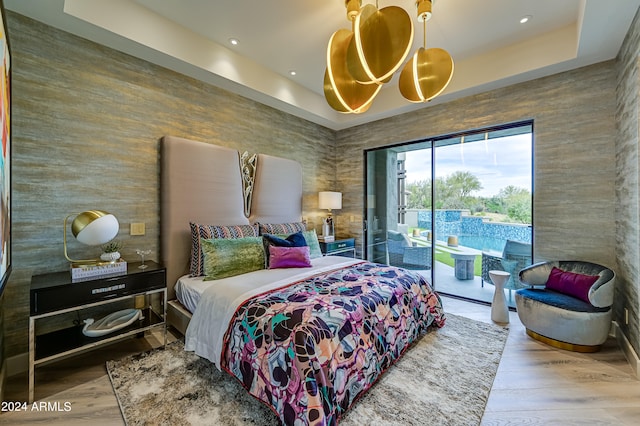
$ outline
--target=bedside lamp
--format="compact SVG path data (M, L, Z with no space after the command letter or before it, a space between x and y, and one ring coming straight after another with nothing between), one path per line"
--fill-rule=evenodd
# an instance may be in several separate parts
M332 209L342 209L342 193L338 192L330 192L327 191L318 193L318 205L320 209L328 209L328 217L323 220L323 228L322 239L326 241L331 239L334 234L334 230L332 214Z
M90 210L78 214L71 223L72 234L80 242L87 245L94 246L105 244L115 238L119 231L119 224L115 216L107 212L99 210ZM66 216L64 223L64 252L66 259L73 263L86 265L97 264L102 261L99 259L85 259L79 260L69 258L67 251L67 223L69 219L73 214Z

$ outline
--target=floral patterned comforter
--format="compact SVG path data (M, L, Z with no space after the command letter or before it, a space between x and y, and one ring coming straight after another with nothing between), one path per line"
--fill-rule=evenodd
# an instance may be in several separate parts
M414 272L394 267L370 263L361 263L343 269L319 275L250 299L239 307L225 334L222 361L222 367L239 380L250 393L271 407L286 425L334 425L359 395L371 387L382 373L397 360L411 343L433 326L442 327L446 321L440 299L423 277Z

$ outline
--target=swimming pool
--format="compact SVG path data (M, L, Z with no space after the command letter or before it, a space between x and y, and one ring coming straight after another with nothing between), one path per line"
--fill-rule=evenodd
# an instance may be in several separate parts
M459 245L483 251L494 251L502 253L506 242L506 240L498 238L469 235L462 235L458 237Z

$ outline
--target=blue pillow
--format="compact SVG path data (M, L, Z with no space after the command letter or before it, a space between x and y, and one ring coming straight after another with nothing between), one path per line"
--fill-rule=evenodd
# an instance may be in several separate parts
M296 232L284 238L279 237L275 235L269 234L263 234L263 237L268 244L280 247L300 247L308 245L304 236L302 232Z
M283 247L299 247L308 246L305 238L302 232L297 232L283 238L272 234L263 234L263 241L265 252L265 267L269 269L270 261L270 253L269 248L270 246Z

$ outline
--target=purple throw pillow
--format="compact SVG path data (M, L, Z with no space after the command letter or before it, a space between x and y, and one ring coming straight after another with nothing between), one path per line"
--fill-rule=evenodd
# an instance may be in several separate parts
M588 295L591 286L598 280L599 276L595 275L588 275L564 271L558 268L553 267L546 284L546 288L565 294L572 296L590 303Z
M308 246L294 247L287 247L269 246L270 257L269 264L269 269L286 268L294 268L309 267L311 266L310 257L310 251Z

